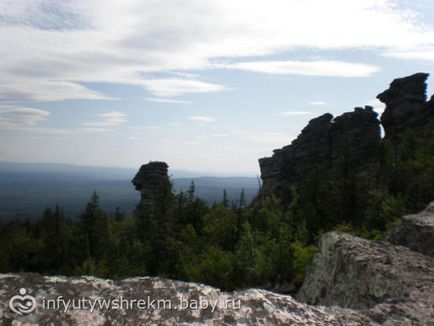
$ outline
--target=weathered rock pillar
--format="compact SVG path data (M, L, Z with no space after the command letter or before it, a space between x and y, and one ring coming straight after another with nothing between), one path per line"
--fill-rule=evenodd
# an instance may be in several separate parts
M170 186L170 181L168 175L168 165L164 162L153 161L146 164L142 165L136 175L133 179L132 182L137 190L141 192L141 199L137 208L142 211L149 210L153 209L158 196Z

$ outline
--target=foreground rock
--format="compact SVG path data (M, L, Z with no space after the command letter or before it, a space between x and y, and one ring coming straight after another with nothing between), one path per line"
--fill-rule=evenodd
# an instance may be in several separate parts
M279 295L268 291L255 289L230 293L224 293L217 289L203 285L155 278L134 278L117 282L87 277L76 278L46 277L35 274L19 274L15 275L0 275L0 325L7 325L120 325L292 325L377 325L370 318L352 310L335 307L327 307L311 306L297 302L289 296ZM90 303L82 304L82 309L65 308L64 302L74 298L76 307L83 298L91 301L99 299L112 300L129 299L144 300L139 310L137 300L133 309L114 309L112 304L111 309L97 307L92 310ZM36 307L33 311L20 315L12 310L8 305L10 298L18 294L20 289L25 289L29 295L35 298ZM16 298L14 309L23 311L30 311L25 305L20 308L19 304L32 303L30 298L20 300ZM202 307L195 307L195 302L199 303L202 298ZM132 302L124 300L123 308ZM50 307L47 299L52 299ZM44 310L44 305L52 308ZM59 301L60 307L56 306Z
M401 246L395 246L387 242L366 240L345 234L331 232L324 235L320 242L319 251L307 272L305 282L299 294L299 299L310 304L335 305L359 310L379 323L387 325L434 325L434 259Z
M387 240L393 244L407 247L414 251L422 253L429 256L434 257L434 201L427 208L426 210L419 214L404 216L391 230L388 236Z

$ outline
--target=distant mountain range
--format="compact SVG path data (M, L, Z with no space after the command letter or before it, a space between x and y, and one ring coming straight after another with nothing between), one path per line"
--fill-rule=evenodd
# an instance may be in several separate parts
M0 162L0 220L5 221L17 218L34 220L39 218L46 207L58 204L63 207L67 216L74 217L80 214L91 195L95 190L99 194L102 206L108 214L113 214L117 206L127 214L131 214L138 202L141 195L134 188L131 181L138 169L101 167L48 163L28 163ZM259 185L256 177L229 177L201 176L196 172L181 170L171 170L172 180L175 191L187 190L193 180L196 187L197 195L210 204L221 201L223 196L223 190L226 189L230 201L236 201L240 198L241 189L245 190L246 201L251 201L258 191Z

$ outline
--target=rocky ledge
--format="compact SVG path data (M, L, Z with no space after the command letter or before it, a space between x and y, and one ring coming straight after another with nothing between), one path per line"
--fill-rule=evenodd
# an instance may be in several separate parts
M434 257L434 201L420 214L404 216L391 230L388 236L387 240L393 244L407 247L413 250L429 256Z
M0 309L0 325L77 325L81 326L112 325L285 325L375 325L370 319L353 310L336 307L317 307L297 302L292 297L277 294L263 290L256 289L227 293L205 285L148 277L127 279L122 281L103 280L91 277L70 278L58 277L45 277L35 274L17 274L15 275L0 275ZM28 295L35 298L35 310L20 315L12 311L8 305L10 298L18 294L20 289L26 289ZM24 299L24 294L20 300L14 300L18 312L21 304L32 303L31 298ZM111 301L111 307L101 309L98 304ZM114 309L121 304L119 300L124 300L122 309ZM92 311L91 306L96 301L97 305Z
M340 233L331 232L324 235L320 242L319 251L308 270L305 282L297 296L298 302L290 296L277 294L259 289L252 289L227 293L206 285L148 277L139 277L119 281L98 279L91 277L48 277L35 274L0 274L0 325L225 325L434 325L434 259L425 248L432 248L433 202L424 212L403 218L393 229L389 239L398 245L389 242L367 240ZM416 241L409 241L404 236L413 233ZM427 241L432 244L421 245Z

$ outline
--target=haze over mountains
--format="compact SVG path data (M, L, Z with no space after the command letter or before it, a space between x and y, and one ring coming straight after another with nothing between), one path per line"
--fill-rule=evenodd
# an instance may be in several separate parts
M67 216L74 217L80 213L94 191L100 196L101 205L108 214L113 214L118 207L127 214L131 213L136 206L140 195L134 188L131 181L138 169L85 166L51 163L32 163L0 162L0 220L12 220L16 218L35 220L39 218L46 207L58 204L63 207ZM195 184L197 195L204 199L210 204L222 200L223 190L226 189L230 201L237 201L243 188L245 192L245 196L248 203L257 193L259 185L256 177L238 177L208 176L199 172L174 169L170 171L175 191L186 190L190 185L192 180Z

